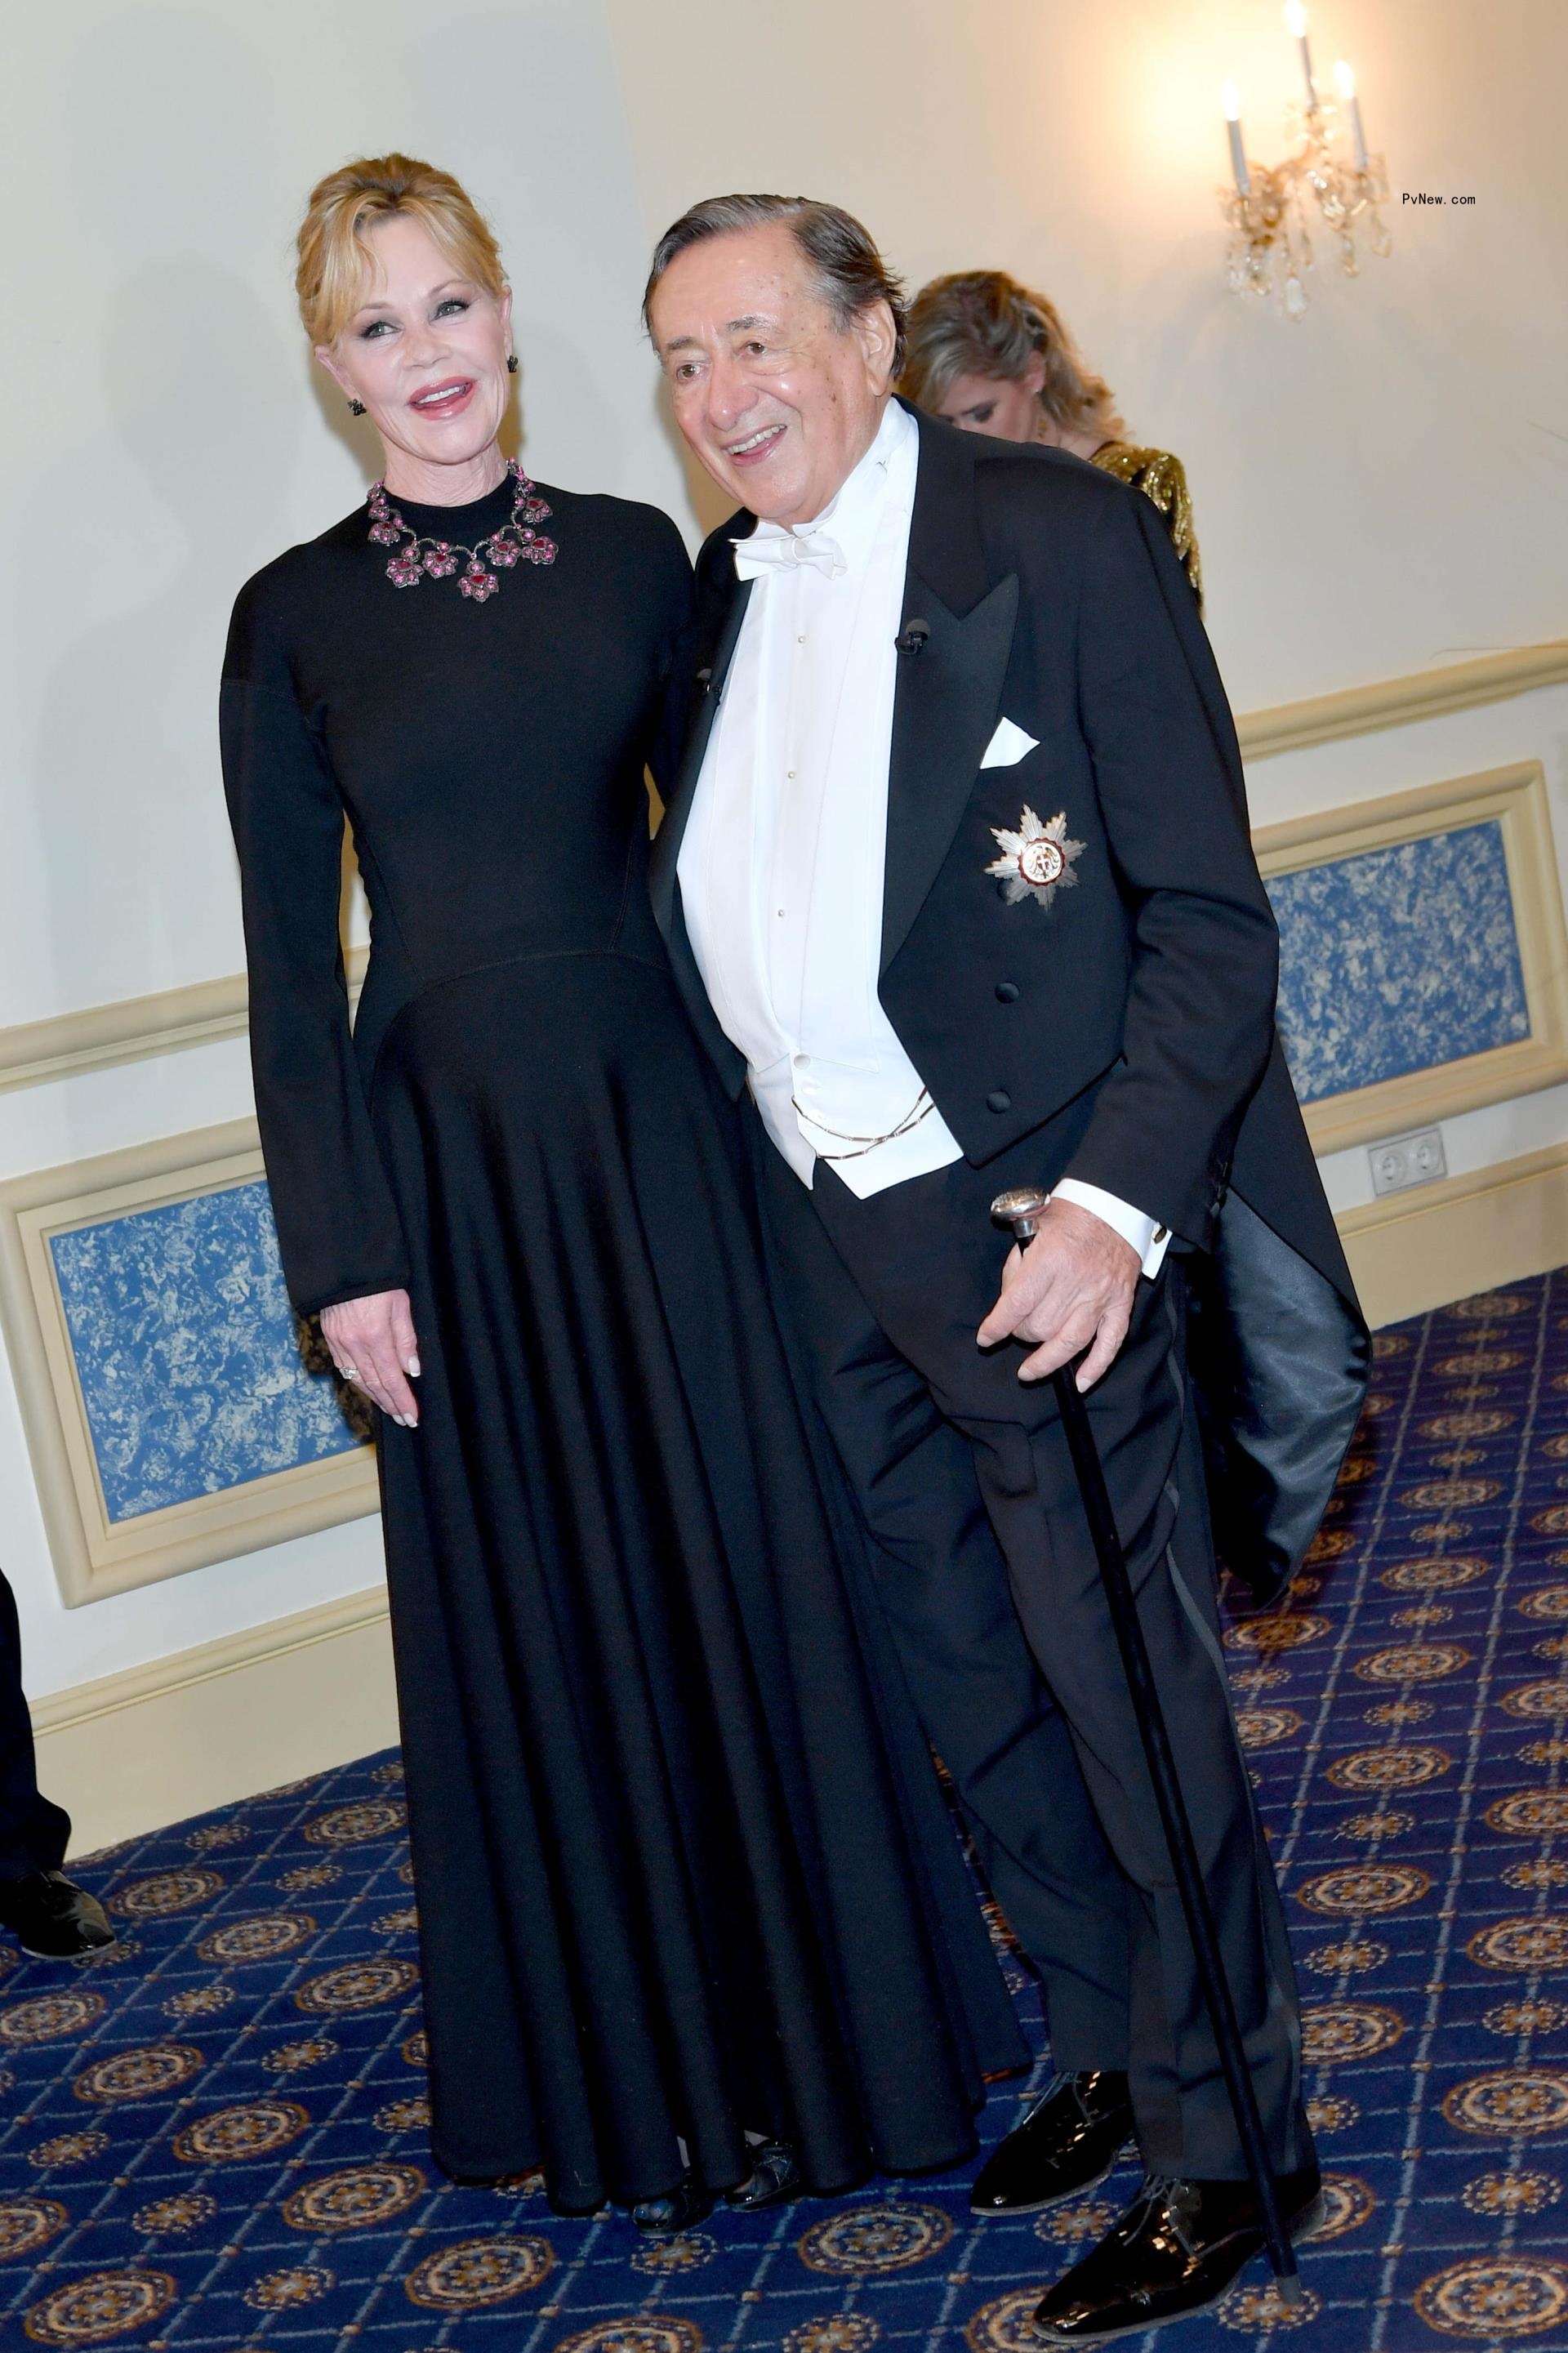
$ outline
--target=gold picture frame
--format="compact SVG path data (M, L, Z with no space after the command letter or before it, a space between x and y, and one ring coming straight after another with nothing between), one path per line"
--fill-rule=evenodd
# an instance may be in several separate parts
M72 1608L376 1512L380 1506L374 1449L366 1445L117 1521L108 1509L51 1247L55 1237L137 1210L168 1206L255 1181L265 1173L255 1120L238 1121L19 1176L0 1184L0 1307L57 1579L64 1604Z
M1542 765L1526 761L1259 828L1253 840L1264 880L1488 821L1500 823L1531 1028L1524 1039L1304 1104L1303 1114L1314 1152L1321 1155L1372 1142L1568 1080L1568 937Z

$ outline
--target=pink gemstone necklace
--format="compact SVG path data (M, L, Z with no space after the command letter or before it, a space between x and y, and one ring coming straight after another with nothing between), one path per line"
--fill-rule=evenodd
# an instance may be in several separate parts
M507 471L514 484L513 508L508 522L473 548L416 533L388 500L383 480L374 483L368 498L371 543L396 550L384 567L388 577L398 588L416 586L426 575L437 580L452 575L466 558L459 586L462 596L480 604L495 594L500 585L494 568L510 569L523 562L547 566L556 559L556 543L533 528L550 516L551 509L515 460L508 460Z

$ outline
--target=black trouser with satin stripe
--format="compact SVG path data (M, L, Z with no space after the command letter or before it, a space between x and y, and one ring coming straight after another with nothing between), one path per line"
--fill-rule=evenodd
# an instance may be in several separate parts
M1034 1179L1029 1143L979 1172L963 1162L858 1201L825 1164L809 1193L759 1133L756 1155L783 1294L811 1383L870 1535L878 1584L926 1731L954 1778L997 1901L1043 1975L1055 2062L1064 2070L1127 2069L1144 2161L1152 2172L1237 2179L1246 2172L1079 1493L1049 1384L1018 1382L1019 1347L982 1354L973 1335L995 1295L1007 1242L988 1219L996 1192ZM1172 1257L1157 1280L1140 1282L1128 1341L1089 1401L1275 2163L1285 2169L1308 2161L1310 2145L1300 2101L1300 2016L1282 1913L1235 1728L1220 1645L1200 1442L1187 1388L1182 1262Z

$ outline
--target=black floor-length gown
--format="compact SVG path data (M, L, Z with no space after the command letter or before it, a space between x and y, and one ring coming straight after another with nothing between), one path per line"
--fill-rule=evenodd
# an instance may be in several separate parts
M554 2203L570 2211L667 2193L681 2173L678 2136L711 2187L746 2175L745 2130L787 2134L816 2188L963 2159L983 2072L1018 2063L1020 2047L919 1736L856 1575L845 1569L772 1322L742 1179L736 1116L687 1026L647 903L645 769L689 599L689 566L673 524L649 508L549 491L554 563L510 570L482 604L450 576L395 586L363 510L261 572L238 598L224 682L224 767L243 875L258 1104L285 1267L300 1310L405 1285L419 1332L421 1425L380 1430L384 1521L428 2023L436 2156L456 2175L487 2177L543 2166ZM374 953L352 1042L338 942L341 837L347 810L372 910ZM471 546L507 520L509 484L470 508L401 510L413 530Z

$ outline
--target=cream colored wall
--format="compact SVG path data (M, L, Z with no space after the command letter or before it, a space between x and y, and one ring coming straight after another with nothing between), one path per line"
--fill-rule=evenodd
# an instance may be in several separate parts
M6 274L8 428L0 438L0 505L8 555L0 594L0 1027L234 973L243 964L232 856L219 793L215 723L218 670L231 598L247 575L290 542L322 530L363 497L375 449L309 364L291 305L289 243L312 180L353 153L401 144L458 171L496 221L516 286L527 459L546 478L678 503L680 474L657 415L635 320L646 243L603 15L583 0L470 0L433 9L405 1L75 0L69 8L5 10L6 171L26 198ZM374 1587L382 1576L378 1522L368 1519L66 1613L59 1606L7 1365L0 1355L0 1563L18 1593L30 1691L49 1694ZM0 1178L244 1115L252 1107L244 1041L231 1041L0 1096ZM300 1753L320 1762L318 1725Z
M862 216L912 285L955 267L1004 266L1046 289L1113 385L1136 432L1181 453L1189 470L1208 577L1210 626L1236 706L1244 711L1563 633L1568 512L1568 306L1561 301L1568 187L1556 165L1568 24L1562 0L1322 0L1309 10L1321 79L1342 53L1355 63L1371 142L1388 155L1395 251L1347 285L1322 253L1307 320L1298 326L1223 291L1224 236L1214 192L1229 173L1218 92L1226 75L1241 85L1250 151L1273 161L1300 76L1276 0L795 0L787 9L736 8L715 0L606 0L647 227L654 235L697 196L739 187L829 195ZM1474 211L1401 209L1402 189L1476 195Z

